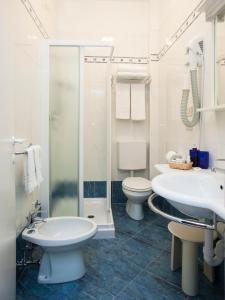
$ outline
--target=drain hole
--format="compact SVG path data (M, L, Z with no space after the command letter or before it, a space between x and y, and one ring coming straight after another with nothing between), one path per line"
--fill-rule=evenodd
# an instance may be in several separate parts
M88 218L95 218L95 216L93 215L88 215Z
M29 229L27 232L27 234L31 234L35 232L35 230L33 229Z
M220 185L220 189L223 190L223 185Z

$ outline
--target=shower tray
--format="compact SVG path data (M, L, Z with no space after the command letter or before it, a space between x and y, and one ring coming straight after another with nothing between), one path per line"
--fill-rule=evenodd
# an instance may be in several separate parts
M109 210L107 207L107 199L105 198L84 198L84 217L90 218L94 221L96 222L98 229L96 234L95 237L97 239L114 238L115 236L115 230L112 212L111 207Z

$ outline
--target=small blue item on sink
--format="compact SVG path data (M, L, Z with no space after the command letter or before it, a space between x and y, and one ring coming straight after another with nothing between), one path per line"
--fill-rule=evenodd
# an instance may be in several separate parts
M198 165L198 152L199 152L197 148L192 148L192 150L191 148L189 152L190 154L190 159L193 163L193 167L197 167Z
M208 169L209 165L209 152L207 151L198 151L198 166L203 169Z

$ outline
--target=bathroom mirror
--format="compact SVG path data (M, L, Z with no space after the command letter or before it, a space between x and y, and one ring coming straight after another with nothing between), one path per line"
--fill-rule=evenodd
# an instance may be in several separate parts
M225 11L222 11L224 12L216 16L215 21L215 74L215 105L222 108L225 107L225 86L224 82L225 74L225 42L224 44L225 38Z

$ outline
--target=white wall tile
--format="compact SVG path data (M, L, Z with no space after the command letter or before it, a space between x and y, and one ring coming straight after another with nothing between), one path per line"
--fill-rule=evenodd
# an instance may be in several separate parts
M159 94L158 99L160 107L163 111L159 115L158 125L160 129L160 143L159 147L162 154L160 158L160 162L165 161L164 156L165 152L172 149L184 153L194 144L198 145L202 149L210 151L210 164L214 164L213 160L217 157L225 157L224 145L225 131L225 121L224 112L217 113L211 112L202 114L202 124L201 129L199 124L191 130L186 129L180 119L180 106L183 83L183 78L185 69L184 65L186 60L185 55L185 48L190 40L199 35L203 35L205 42L205 71L204 94L204 106L210 106L213 101L213 89L212 48L213 44L212 37L212 29L210 23L206 23L203 13L190 27L176 43L172 47L162 59L159 64L159 75L160 79L158 84ZM162 0L160 10L160 42L162 46L166 38L172 35L185 18L198 3L200 1L182 1L174 0L166 1Z
M43 38L20 0L13 4L11 12L13 21L13 27L7 29L11 39L13 52L12 62L11 87L13 93L14 109L14 136L25 138L27 142L25 145L17 146L17 151L23 151L25 146L29 143L40 144L40 129L41 119L40 110L41 106L40 103L41 99L40 72L39 52L41 43L43 42ZM19 155L16 159L15 175L16 183L16 223L18 231L26 224L26 217L31 209L32 207L32 202L36 200L38 196L36 192L29 195L25 193L23 173L23 167L24 157ZM51 27L52 18L49 15L47 19L48 12L46 9L47 2L41 1L35 2L35 9L36 9L40 19L45 19L45 25Z

